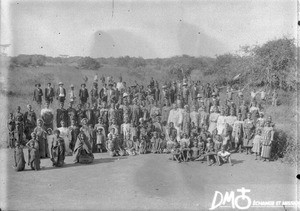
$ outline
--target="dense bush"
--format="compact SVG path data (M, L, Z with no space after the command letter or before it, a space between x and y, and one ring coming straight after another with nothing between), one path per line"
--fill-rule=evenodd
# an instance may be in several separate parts
M135 68L145 67L147 64L146 60L144 58L140 57L136 58L137 57L133 57L125 56L126 57L121 57L117 58L117 62L116 62L118 66L123 67L132 68L136 69Z
M82 69L87 69L96 70L100 68L101 66L99 62L97 60L90 57L83 57L85 58L80 58L78 61L78 67Z
M32 66L36 67L40 66L44 66L46 62L46 57L42 55L25 55L21 54L16 57L12 57L10 61L10 68L19 67L19 66L24 67L28 67Z
M271 156L273 160L281 159L283 162L291 164L297 164L298 160L297 160L299 149L300 151L300 144L290 135L285 132L287 131L280 130L276 130L275 134L274 135L274 141L272 147Z

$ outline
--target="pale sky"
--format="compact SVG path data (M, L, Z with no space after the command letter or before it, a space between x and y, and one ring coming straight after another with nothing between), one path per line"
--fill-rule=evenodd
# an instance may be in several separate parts
M114 0L114 12L112 16L113 0L107 1L60 1L56 0L50 1L22 1L11 0L4 4L1 0L1 14L3 11L1 22L5 21L7 28L6 32L2 32L1 44L12 43L9 53L10 55L27 54L44 54L50 56L56 56L63 54L73 56L112 57L127 56L141 56L145 58L168 57L185 54L193 56L212 56L229 52L233 53L238 50L240 45L248 45L261 44L269 40L285 36L296 37L297 17L297 0L266 0L262 1L236 0L224 0L206 1L202 0L184 1L165 1L153 0L125 1Z

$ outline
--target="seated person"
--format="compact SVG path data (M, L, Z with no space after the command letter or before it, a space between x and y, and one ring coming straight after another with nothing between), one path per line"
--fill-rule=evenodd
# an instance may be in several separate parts
M205 156L204 154L205 158L206 156L208 166L210 166L214 164L217 160L217 154L214 147L214 143L211 138L208 138L207 140L208 142L206 146Z
M172 156L172 158L169 158L174 161L175 161L175 160L180 163L181 161L182 163L182 158L180 149L180 145L175 137L174 142L174 144L173 144L171 152Z
M151 152L154 153L158 153L160 152L160 148L161 140L158 136L158 135L157 131L154 131L153 133L153 137L151 139L151 143L152 147Z
M81 163L85 164L92 163L94 159L94 157L92 151L92 147L86 136L84 132L80 132L77 138L74 149L74 162L77 163Z
M176 132L174 135L173 133L170 137L170 140L167 141L167 144L166 153L171 153L174 145L175 143L175 139L177 143L177 137Z
M181 157L184 162L186 162L190 160L190 147L189 149L188 145L186 141L181 141L180 143L180 147Z
M127 133L125 137L125 149L127 154L130 155L136 155L135 146L135 144L131 138L131 137L130 133Z
M193 147L192 147L190 152L191 156L191 161L193 161L200 157L200 151L198 147L198 143L197 140L194 140L193 143Z
M109 151L110 156L113 157L117 155L116 149L115 148L115 144L113 138L112 139L113 135L112 134L108 134L107 148L106 146L108 153Z
M113 141L116 145L116 149L117 155L122 156L126 156L126 152L125 147L126 142L116 134L113 134L112 137Z
M225 146L222 146L221 152L220 150L217 154L217 158L218 164L219 166L224 163L228 163L227 162L232 166L233 165L231 161L231 157L229 156L232 154L227 151L225 151Z
M216 134L213 139L214 144L214 148L216 152L220 151L221 150L222 142L223 144L222 137L223 136Z
M143 136L142 135L139 147L139 154L146 154L147 152L147 147L146 138L147 137Z

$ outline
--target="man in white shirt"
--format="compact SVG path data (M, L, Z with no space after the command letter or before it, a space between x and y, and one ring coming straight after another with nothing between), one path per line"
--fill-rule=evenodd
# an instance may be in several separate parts
M182 113L180 109L179 111L177 104L174 103L173 106L173 110L172 108L169 114L168 123L173 122L174 126L177 131L177 140L180 141L180 135L181 127L183 119Z
M63 83L61 82L59 82L59 88L58 88L56 93L58 101L61 103L64 103L66 96L66 91L64 87L63 88Z
M227 163L228 162L231 166L233 165L231 161L231 153L230 153L227 151L225 151L225 146L222 146L221 152L220 150L217 154L218 166L219 164L219 166L223 164L223 163Z
M122 83L122 78L120 75L119 82L118 81L116 87L119 92L121 92L124 88L123 81Z

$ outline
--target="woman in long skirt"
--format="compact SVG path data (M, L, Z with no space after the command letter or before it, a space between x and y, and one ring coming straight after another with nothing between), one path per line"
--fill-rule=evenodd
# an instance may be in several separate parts
M15 160L14 167L15 171L23 171L25 168L25 164L26 164L23 151L22 147L21 147L19 142L17 142L15 143L14 156L14 162Z
M37 135L34 133L31 134L32 139L28 142L27 142L26 146L28 147L28 165L30 165L31 169L34 170L40 170L40 156L39 143L37 139Z
M247 119L244 120L244 135L243 146L246 150L246 154L249 154L251 149L253 145L253 140L255 128L253 121L251 119L251 115L249 112L247 115Z
M47 149L46 148L47 134L43 126L43 122L44 123L42 119L38 119L37 122L37 126L34 130L34 132L36 135L37 140L39 144L39 150L40 158L44 158L46 157L46 153Z
M271 122L268 120L263 130L262 141L262 147L261 156L264 160L262 161L270 160L271 149L274 136L274 130L272 126L271 127Z
M253 141L253 145L252 152L255 153L256 157L255 160L257 160L257 157L260 156L261 144L262 137L261 135L261 131L260 129L255 133L257 133L254 138Z
M209 126L208 130L211 134L217 127L217 122L220 115L219 113L215 112L214 112L210 114L209 119Z
M53 133L54 133L54 139L51 145L51 160L53 164L53 166L60 167L62 167L64 163L65 157L65 145L64 140L61 136L60 138L60 132L57 128Z

